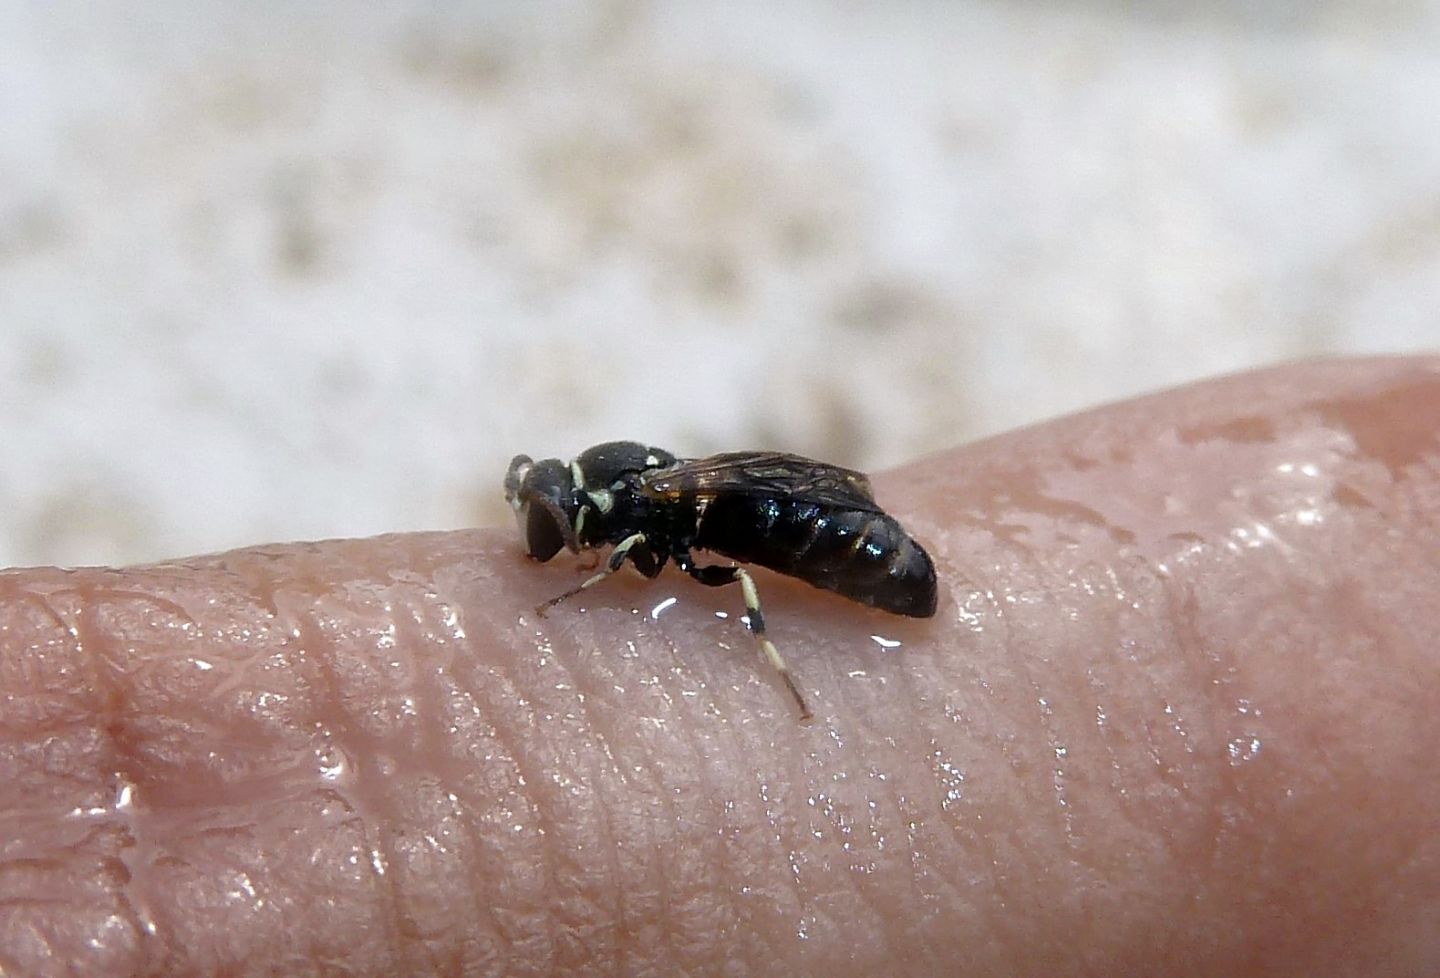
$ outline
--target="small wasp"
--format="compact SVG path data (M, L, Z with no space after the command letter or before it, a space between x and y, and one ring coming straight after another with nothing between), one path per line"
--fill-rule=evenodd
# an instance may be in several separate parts
M803 720L813 715L777 649L767 637L759 599L751 574L735 565L696 566L691 551L709 551L740 562L753 563L892 613L920 618L933 616L936 608L936 577L930 557L875 501L868 478L862 473L789 454L756 452L727 453L699 459L678 459L666 451L625 440L593 446L569 463L518 455L511 462L503 485L530 557L544 563L564 548L572 552L612 545L606 565L578 586L536 607L537 614L605 580L628 560L644 577L655 578L669 559L700 583L712 587L740 582L751 633L797 703Z

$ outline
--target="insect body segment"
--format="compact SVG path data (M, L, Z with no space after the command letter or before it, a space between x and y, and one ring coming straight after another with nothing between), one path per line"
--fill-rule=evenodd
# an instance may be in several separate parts
M714 500L707 507L692 545L743 562L757 564L889 612L915 617L928 617L934 614L936 597L933 567L927 555L892 518L880 511L869 512L813 503L806 500L728 495Z
M556 459L535 462L527 456L515 456L504 483L530 557L546 562L563 547L573 552L612 545L605 567L577 587L539 606L538 613L601 582L628 561L647 577L657 576L669 560L708 587L740 582L752 630L766 658L780 674L806 719L812 714L778 651L767 637L754 579L740 566L695 566L691 551L706 550L741 562L757 564L888 612L926 618L936 611L936 575L927 553L875 502L868 479L861 473L796 456L776 453L731 453L684 461L662 450L632 442L610 442L590 448L567 465Z

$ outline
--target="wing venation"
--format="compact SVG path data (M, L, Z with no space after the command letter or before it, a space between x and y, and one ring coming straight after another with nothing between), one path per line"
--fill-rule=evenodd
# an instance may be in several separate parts
M868 477L857 471L786 453L760 452L735 452L682 461L645 479L641 491L650 498L674 500L690 495L704 499L725 493L772 496L879 513Z

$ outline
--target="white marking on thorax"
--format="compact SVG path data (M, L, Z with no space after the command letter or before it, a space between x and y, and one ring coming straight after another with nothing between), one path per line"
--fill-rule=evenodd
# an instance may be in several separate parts
M590 499L592 504L602 515L610 512L614 505L614 496L612 492L608 490L587 490L586 493Z

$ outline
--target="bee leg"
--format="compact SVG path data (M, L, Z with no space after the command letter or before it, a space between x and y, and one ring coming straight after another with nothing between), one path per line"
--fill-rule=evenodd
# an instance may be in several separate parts
M643 547L647 539L643 533L637 532L616 545L602 569L576 587L544 602L535 608L537 616L544 617L546 610L574 596L606 579L623 565L632 548L638 546ZM637 558L641 551L636 551Z
M750 574L741 567L711 566L697 567L688 558L677 559L677 563L694 579L707 586L721 586L740 581L750 628L768 662L778 673L800 709L801 720L809 720L814 716L779 651L766 635L764 621L757 589Z

